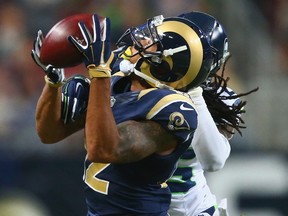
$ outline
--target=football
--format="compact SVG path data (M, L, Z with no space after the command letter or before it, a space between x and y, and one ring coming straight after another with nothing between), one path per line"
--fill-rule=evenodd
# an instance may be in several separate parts
M83 21L88 29L93 35L93 25L92 14L77 14L65 18L61 20L52 27L44 38L40 53L40 59L42 63L46 65L50 64L57 68L62 68L73 67L78 65L82 63L82 55L73 44L68 41L68 36L71 35L76 39L85 43L80 28L79 30L78 22ZM98 16L100 23L101 31L103 28L103 17Z

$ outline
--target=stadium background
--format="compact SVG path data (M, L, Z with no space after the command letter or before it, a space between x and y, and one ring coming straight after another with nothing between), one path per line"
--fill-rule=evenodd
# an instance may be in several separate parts
M82 187L83 160L85 155L81 138L82 132L72 136L57 145L42 145L35 132L35 123L34 116L36 103L44 84L43 73L34 63L30 55L33 40L39 28L45 33L58 21L66 16L78 13L97 13L103 16L108 16L112 19L113 37L114 41L127 27L138 25L148 18L155 15L174 16L186 11L199 10L212 14L224 24L229 37L232 56L227 65L226 74L231 77L230 85L238 92L244 92L258 86L261 90L246 97L248 103L246 107L247 112L244 116L247 127L242 136L236 135L231 142L232 154L221 172L207 174L208 181L218 198L227 197L231 216L288 216L288 160L287 129L288 93L288 2L284 0L244 0L240 1L224 0L147 0L143 1L121 0L14 0L7 1L0 0L0 196L0 216L81 216L86 212ZM84 72L80 66L68 70L68 74Z

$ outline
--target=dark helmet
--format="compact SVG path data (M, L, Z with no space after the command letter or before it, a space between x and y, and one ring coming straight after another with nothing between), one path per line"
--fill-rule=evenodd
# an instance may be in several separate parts
M128 58L137 55L137 54L141 56L134 66L134 73L142 78L152 86L155 87L166 88L164 87L185 91L192 88L200 86L206 79L208 77L213 60L210 45L206 36L203 32L197 25L190 21L179 17L163 18L163 16L158 16L149 20L143 25L138 27L134 27L127 30L117 43L120 46L127 45L127 36L130 35L130 45L134 45L138 52L132 55L124 54ZM141 40L149 38L151 40L150 44L144 47L141 44ZM146 50L156 44L157 46L157 51L153 52Z
M224 28L218 20L217 20L212 16L206 13L196 11L192 11L194 12L185 13L178 16L187 19L197 25L206 35L212 49L213 59L213 63L210 72L212 74L217 72L226 60L229 55L228 46L228 42L227 35Z

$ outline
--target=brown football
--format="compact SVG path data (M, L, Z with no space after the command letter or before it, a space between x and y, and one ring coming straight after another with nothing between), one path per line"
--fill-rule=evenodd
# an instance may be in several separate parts
M61 20L53 26L44 38L40 53L40 59L42 63L46 65L50 64L57 68L61 68L72 67L78 65L82 63L82 56L74 45L68 41L69 34L79 41L82 41L83 45L85 43L80 28L79 30L78 22L84 22L89 31L93 34L93 25L92 14L77 14L65 18ZM103 28L103 17L98 16L100 23L101 31Z

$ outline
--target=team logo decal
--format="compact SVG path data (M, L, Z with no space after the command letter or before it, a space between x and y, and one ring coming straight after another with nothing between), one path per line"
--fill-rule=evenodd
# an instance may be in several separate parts
M113 107L116 101L115 97L113 96L111 96L110 99L110 107Z
M173 112L169 117L169 121L168 126L169 130L174 130L185 129L189 130L190 129L190 125L188 123L185 119L183 115L179 112Z
M181 110L186 111L193 111L194 109L193 108L185 107L183 102L180 107Z

